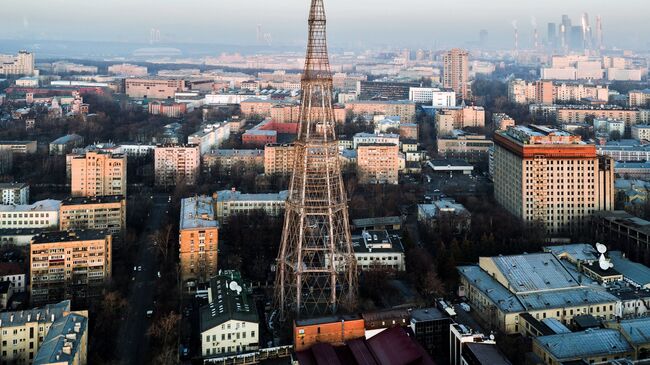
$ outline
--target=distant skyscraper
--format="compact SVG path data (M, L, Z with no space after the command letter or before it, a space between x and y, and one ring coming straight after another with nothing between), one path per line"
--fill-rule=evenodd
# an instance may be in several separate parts
M557 27L556 23L550 22L547 26L547 38L548 46L551 48L555 48L557 45Z
M595 44L598 50L603 50L603 36L602 21L601 16L597 16L596 19L596 31L595 36L596 34L595 40Z
M484 29L481 29L479 35L479 43L481 47L485 47L487 45L488 39L488 31Z
M446 88L450 88L455 91L457 96L465 100L469 99L468 78L469 73L468 58L468 53L466 50L458 49L452 49L443 56L443 86Z
M582 51L585 47L584 40L583 26L571 26L569 34L569 48L572 50L578 50Z

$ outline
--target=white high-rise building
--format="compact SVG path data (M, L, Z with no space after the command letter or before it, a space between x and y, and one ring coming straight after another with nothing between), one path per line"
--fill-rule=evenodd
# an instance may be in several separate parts
M34 54L30 52L25 51L21 51L16 55L0 55L0 75L21 75L30 76L35 75L34 62Z

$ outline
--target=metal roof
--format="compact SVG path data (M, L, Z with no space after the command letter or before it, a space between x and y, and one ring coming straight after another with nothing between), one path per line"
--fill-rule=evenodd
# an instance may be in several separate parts
M625 320L621 320L620 325L621 331L626 334L626 338L630 341L635 345L646 344L650 344L650 317L643 317L645 318L640 318Z
M508 283L513 292L523 293L528 292L557 289L579 287L577 281L552 253L535 253L530 254L507 256L498 256L490 258Z
M596 250L592 245L588 244L569 244L567 245L561 245L547 246L543 247L544 252L550 252L559 258L566 257L571 261L574 262L578 261L582 262L587 261L593 261L598 260L598 254Z
M485 295L497 306L504 312L522 312L526 310L517 297L478 266L459 266L458 268L460 275L466 277L468 281Z
M619 251L609 251L609 257L614 266L614 269L620 273L626 278L639 286L643 287L650 284L650 268L642 264L631 261L623 256L623 254Z
M82 315L71 313L57 320L53 323L34 358L33 365L46 364L76 364L75 358L79 352L87 352L86 348L80 348L87 345L82 338L87 329L88 323L88 319Z
M617 330L609 329L589 329L585 331L537 337L533 340L551 354L559 361L598 356L606 356L620 354L633 351L631 346Z

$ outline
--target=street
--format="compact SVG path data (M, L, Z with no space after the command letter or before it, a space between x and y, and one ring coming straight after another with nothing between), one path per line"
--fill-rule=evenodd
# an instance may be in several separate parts
M147 331L152 318L147 318L146 310L154 310L153 318L156 314L153 300L155 284L158 270L154 252L150 249L149 234L159 229L168 208L168 195L158 194L153 196L153 204L146 225L146 229L140 236L137 255L134 264L138 268L131 273L136 276L132 283L128 299L128 312L120 328L118 343L119 358L122 365L137 365L144 364L149 345L149 338Z

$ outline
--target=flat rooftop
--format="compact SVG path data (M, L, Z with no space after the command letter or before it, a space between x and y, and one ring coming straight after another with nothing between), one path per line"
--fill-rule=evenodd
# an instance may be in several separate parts
M259 202L268 201L266 202L282 201L286 201L288 195L288 191L281 191L277 193L268 193L246 194L240 192L240 191L224 190L216 193L217 195L217 202L232 201L240 201Z
M585 358L589 357L614 355L633 351L632 347L617 330L609 329L587 329L587 331L558 334L554 335L537 337L533 341L539 343L541 347L545 349L560 361L566 359Z
M56 211L58 212L62 202L58 200L48 199L44 200L38 201L32 204L22 205L0 205L0 212L20 212L43 211Z
M91 240L103 240L109 233L105 231L95 230L78 230L76 231L53 231L40 233L33 237L32 244L54 243L59 242L71 242Z
M214 200L211 196L203 195L182 199L181 204L181 214L179 228L183 229L210 228L219 228L219 222L215 219Z
M64 200L61 203L62 206L76 205L97 204L101 204L118 203L124 201L124 197L120 195L106 195L108 196L84 197L71 197Z

